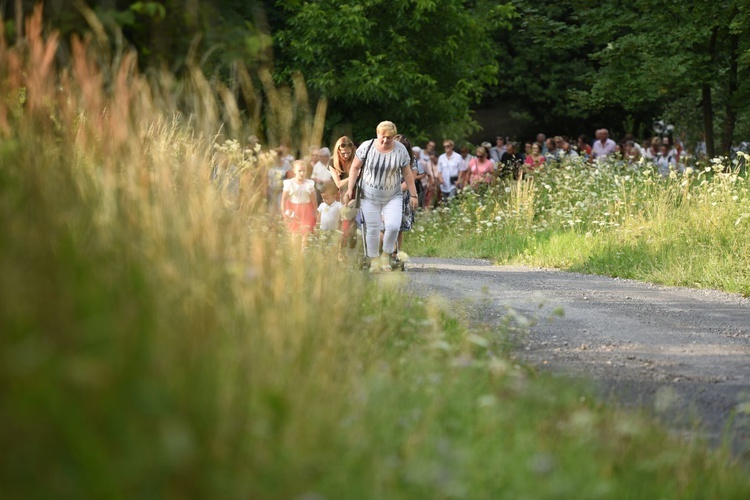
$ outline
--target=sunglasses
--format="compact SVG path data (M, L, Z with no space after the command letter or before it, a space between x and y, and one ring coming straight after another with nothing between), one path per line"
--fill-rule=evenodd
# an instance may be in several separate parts
M446 148L452 148L453 146L449 144L444 144L443 147Z
M339 145L339 149L348 148L349 148L353 147L353 143L349 142L350 143L343 143Z

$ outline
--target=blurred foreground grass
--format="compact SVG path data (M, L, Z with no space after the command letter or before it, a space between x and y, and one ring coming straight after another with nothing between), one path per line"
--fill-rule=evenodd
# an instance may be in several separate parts
M107 79L93 51L79 44L69 73L55 69L50 57L56 41L32 30L28 48L0 46L0 372L0 497L5 498L590 498L744 498L750 493L747 470L731 461L727 453L680 441L636 415L611 412L562 381L547 379L509 361L504 331L469 331L440 304L402 295L395 275L376 283L342 268L331 255L314 249L302 256L265 219L252 189L263 170L263 162L243 164L239 203L207 180L216 160L211 138L199 131L220 129L214 114L188 104L218 106L214 92L187 99L190 121L170 98L169 77L147 81L124 58Z

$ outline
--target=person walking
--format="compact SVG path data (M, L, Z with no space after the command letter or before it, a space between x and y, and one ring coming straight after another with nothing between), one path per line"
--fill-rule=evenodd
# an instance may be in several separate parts
M393 138L397 135L396 125L389 121L382 121L376 128L377 138L363 142L357 150L351 167L347 192L341 202L345 204L354 197L357 180L361 171L361 209L366 226L366 235L367 259L370 263L370 271L391 270L391 264L398 262L397 250L395 245L402 219L402 205L401 182L402 176L406 183L410 197L410 203L412 210L416 209L418 199L411 167L411 152ZM383 240L383 254L379 256L379 245L381 225L385 228Z

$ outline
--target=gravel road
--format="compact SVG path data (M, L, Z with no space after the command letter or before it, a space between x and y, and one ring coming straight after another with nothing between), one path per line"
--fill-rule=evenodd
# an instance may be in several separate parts
M507 306L533 321L527 333L520 336L514 355L533 365L556 374L591 381L599 396L619 406L642 409L657 416L675 432L690 438L700 435L715 445L727 439L737 456L750 459L750 300L723 292L660 286L636 281L538 268L493 265L484 260L412 258L406 275L409 288L422 296L439 295L470 320L491 325L500 321Z

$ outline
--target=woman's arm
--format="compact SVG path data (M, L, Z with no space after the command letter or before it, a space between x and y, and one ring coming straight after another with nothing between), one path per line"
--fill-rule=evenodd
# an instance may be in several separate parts
M342 200L342 204L346 205L350 199L354 197L354 189L362 167L362 161L357 157L355 157L351 166L348 179L347 178L348 184L347 191Z
M328 166L329 171L332 177L332 180L339 190L342 187L347 184L348 180L346 179L341 179L340 175L338 170L334 167L333 160L331 160Z
M402 175L408 188L410 195L410 205L412 209L416 209L418 204L418 200L414 178L412 172L410 165L407 164L406 166L402 167Z

